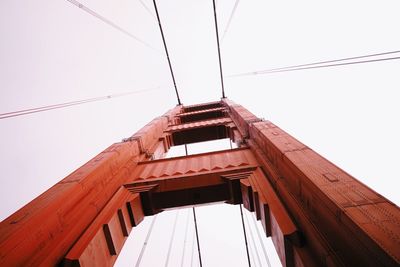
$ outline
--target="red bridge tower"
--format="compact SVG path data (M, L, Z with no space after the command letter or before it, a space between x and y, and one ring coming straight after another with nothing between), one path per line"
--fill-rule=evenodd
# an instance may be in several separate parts
M145 216L153 215L167 208L223 201L232 204L242 204L261 221L267 236L271 236L283 266L400 266L400 208L369 188L270 122L258 118L241 106L226 99L221 101L191 106L178 106L152 121L131 137L120 143L114 144L2 222L0 226L0 266L50 266L60 264L67 266L112 266L133 227L139 224ZM218 139L229 138L240 147L236 149L165 159L165 154L171 146Z

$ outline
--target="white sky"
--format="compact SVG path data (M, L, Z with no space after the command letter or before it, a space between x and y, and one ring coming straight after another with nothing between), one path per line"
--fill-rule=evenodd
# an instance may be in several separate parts
M162 89L128 97L94 103L0 121L0 203L0 220L5 218L111 144L131 135L154 117L173 107L176 103L167 63L164 57L81 10L65 0L1 0L0 5L0 113L74 100L148 88L161 85ZM246 107L256 115L270 120L398 205L400 201L398 172L400 141L399 113L400 60L376 63L240 78L225 79L227 97ZM223 67L225 75L278 67L395 50L400 50L398 1L315 1L289 1L241 0L222 46ZM196 0L159 0L158 5L181 98L185 105L220 99L220 88L212 6L212 1ZM87 0L80 2L163 51L162 42L156 21L141 5L138 0L128 1ZM225 27L235 0L218 0L220 34ZM151 0L143 0L151 8Z

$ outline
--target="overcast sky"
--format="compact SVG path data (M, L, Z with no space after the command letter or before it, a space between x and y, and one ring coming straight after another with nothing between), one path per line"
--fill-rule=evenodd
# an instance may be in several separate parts
M66 0L1 0L0 5L0 113L75 100L161 86L158 90L115 99L9 119L0 120L0 203L0 219L4 219L111 144L131 135L156 116L175 106L176 101L157 23L154 17L137 0L125 1L88 0L80 2L161 51L154 51L78 8ZM399 113L400 61L385 62L236 78L225 78L226 96L246 107L256 115L270 120L322 155L398 205L400 201L398 172L400 143ZM399 24L399 1L340 0L334 1L293 1L241 0L221 47L224 75L396 50L400 50ZM221 97L212 4L212 0L158 0L158 6L181 99L184 105L217 100ZM219 0L217 7L221 37L224 31L235 0ZM152 1L143 0L152 11Z

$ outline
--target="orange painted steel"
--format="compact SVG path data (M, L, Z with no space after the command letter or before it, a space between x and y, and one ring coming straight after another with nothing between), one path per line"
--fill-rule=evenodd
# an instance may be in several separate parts
M261 120L257 118L244 108L226 99L222 100L229 109L230 116L238 127L243 136L247 137L246 143L250 147L261 166L269 181L294 220L304 238L305 245L301 248L293 246L293 266L400 266L400 208L372 190L285 132L270 122Z
M225 125L233 121L229 118L217 118L215 119L210 119L208 120L195 122L185 123L170 126L167 130L169 132L176 132L201 128L208 127L212 127L216 126Z
M133 227L142 221L144 216L140 200L139 194L132 194L122 186L114 195L107 204L101 211L96 218L84 232L65 257L64 266L100 266L105 265L109 266L114 263L126 239L130 233Z
M256 166L257 162L249 148L239 148L239 149L219 151L172 158L149 161L139 163L131 177L132 181L138 179L142 181L152 180L157 178L172 177L183 175L187 176L191 174L200 174L204 172L209 172L221 170L228 170L232 168Z
M84 231L100 213L116 192L126 181L135 168L138 162L146 159L145 151L148 150L156 144L170 122L183 107L179 106L151 122L127 141L114 144L32 201L15 213L0 223L0 266L53 266L60 263Z
M112 266L128 236L143 218L168 209L214 202L241 203L261 221L267 236L271 237L283 266L400 266L400 209L395 205L316 153L272 123L258 118L243 107L225 98L221 101L183 107L179 106L152 121L132 136L110 147L1 223L0 228L0 266L42 265L49 266L60 264L66 266ZM162 158L171 146L222 138L229 138L238 144L240 148L174 158Z

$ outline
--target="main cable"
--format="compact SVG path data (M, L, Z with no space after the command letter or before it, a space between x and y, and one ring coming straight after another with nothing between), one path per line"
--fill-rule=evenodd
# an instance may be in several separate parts
M165 38L164 35L160 19L156 2L156 0L153 0L153 2L160 30L167 58L169 66L170 71L172 78L174 86L177 99L178 103L178 105L182 105L179 95L175 79L172 67L171 62L168 51Z
M236 1L233 8L231 13L226 27L223 34L221 41L221 43L224 41L226 34L229 28L235 13L239 2L239 0L236 0Z
M141 260L145 251L147 245L155 223L157 216L157 214L156 214L153 219L149 228L149 230L147 234L143 245L141 250L137 261L135 265L135 267L139 267L140 265Z
M138 42L151 49L158 52L158 53L162 53L160 51L149 44L145 41L131 33L116 24L103 16L97 13L88 7L84 5L76 0L65 0L76 6L82 10L95 17L112 27L117 30L132 38Z
M359 64L370 63L382 61L395 60L400 59L400 57L390 57L374 59L354 61L341 63L335 63L336 62L340 62L347 61L355 59L367 58L385 55L392 54L400 53L400 51L389 51L391 52L386 52L374 54L359 56L339 59L310 63L277 68L275 68L259 71L248 72L231 75L227 76L228 78L256 75L284 72L301 70L322 68L331 67ZM336 64L325 64L327 63L334 63Z
M72 106L84 104L94 102L116 98L130 95L149 91L156 90L160 88L160 86L156 86L158 87L146 89L134 91L123 93L103 96L91 98L80 100L72 101L61 103L32 108L15 111L11 112L3 113L0 114L0 119L4 119L9 118L21 116L35 113L47 111L51 110L64 108Z
M213 4L214 18L215 23L216 37L218 52L219 66L220 72L220 76L222 92L222 98L226 98L225 94L224 87L223 75L221 58L220 47L219 39L218 26L217 20L216 7L215 0L213 0Z
M241 217L242 224L244 236L245 243L247 256L248 263L249 267L251 267L251 265L249 251L248 245L246 232L243 216L242 206L243 205L239 204Z

